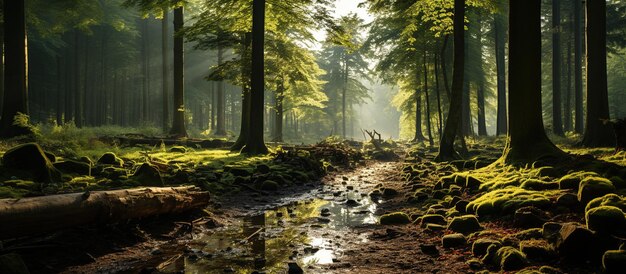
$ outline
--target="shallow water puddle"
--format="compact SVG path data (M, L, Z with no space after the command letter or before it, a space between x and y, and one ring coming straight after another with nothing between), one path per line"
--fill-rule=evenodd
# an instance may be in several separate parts
M282 272L287 269L287 262L297 262L304 270L308 266L333 264L342 253L341 243L344 237L350 237L352 241L359 235L350 235L346 233L350 227L375 223L379 220L375 214L377 206L368 196L363 197L349 191L341 197L326 197L326 199L313 199L295 202L277 209L267 210L260 214L247 217L233 225L222 228L205 235L198 235L191 245L191 251L185 258L184 269L186 273L250 273L254 271L269 273ZM365 242L366 238L361 236L360 241Z

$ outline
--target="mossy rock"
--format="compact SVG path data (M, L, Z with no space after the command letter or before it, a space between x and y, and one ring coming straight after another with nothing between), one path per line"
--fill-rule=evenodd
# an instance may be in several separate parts
M564 273L560 270L554 267L550 266L543 266L539 268L539 272L541 273L548 274L560 274Z
M54 154L50 152L46 151L44 151L44 154L49 161L53 163L56 162L57 158L58 157Z
M435 231L441 231L446 230L447 227L446 226L437 224L429 223L430 224L426 224L425 228L426 230Z
M260 189L266 191L276 191L278 190L280 185L276 182L271 180L266 180L261 184Z
M535 190L539 191L544 190L552 190L557 189L559 188L559 184L555 182L546 182L541 180L533 179L528 179L522 182L521 188L529 190Z
M143 163L132 176L131 180L132 179L136 181L143 186L154 186L158 187L165 186L161 175L158 169L154 166L147 163Z
M472 244L472 254L477 257L481 257L485 255L486 255L489 246L494 245L498 246L498 248L502 246L502 243L498 240L486 238L482 238L477 240Z
M555 242L558 237L563 224L556 222L547 222L543 225L542 230L542 234L543 238L548 240L552 242Z
M544 211L534 207L530 206L528 207L524 207L520 208L515 211L514 216L513 222L514 226L522 228L531 228L542 227L545 222L547 221L548 217Z
M616 176L614 176L609 179L616 188L617 189L626 189L626 182L623 178Z
M523 230L512 235L515 238L519 240L523 240L540 239L543 237L543 233L542 228L533 228L529 229Z
M382 196L385 198L392 198L398 195L398 191L394 189L390 188L383 188L382 191Z
M100 175L108 179L115 180L122 179L126 179L128 175L127 171L126 170L122 168L112 167L104 167L100 173Z
M111 152L108 152L104 154L98 159L97 164L107 165L111 165L119 167L123 167L124 161L118 157L117 156L117 155Z
M600 175L594 172L584 172L580 171L582 172L576 172L566 175L562 177L558 180L559 188L562 189L569 189L578 190L580 183L584 178L589 177L596 177Z
M31 193L31 191L26 189L18 189L10 187L0 186L0 199L11 198L21 198L25 196L30 193Z
M590 201L596 198L615 192L615 188L609 179L599 177L587 177L580 182L580 186L578 192L578 199L582 204L586 205Z
M412 223L410 218L406 213L402 212L392 212L394 213L389 213L381 216L380 219L380 224L383 225L399 225Z
M549 260L556 257L556 252L551 244L544 240L526 240L519 243L520 250L525 254L528 259L535 261L544 261Z
M570 193L564 193L557 198L556 203L559 207L560 206L568 208L576 208L580 206L580 203L576 194Z
M91 170L91 166L88 164L83 162L70 160L65 160L67 161L62 161L54 163L54 167L61 171L65 173L84 175L90 175Z
M504 214L509 214L522 207L531 206L538 208L546 208L551 204L550 200L543 191L536 191L526 190L516 187L510 187L503 189L499 189L488 192L477 198L469 203L466 208L467 212L477 214L478 216Z
M256 166L255 171L256 172L262 174L268 174L271 170L271 169L268 165L264 164L260 164Z
M32 191L36 191L40 189L41 188L41 184L26 180L8 180L4 182L1 185L11 187L17 189L22 189Z
M422 227L424 227L428 224L434 224L443 225L447 225L447 222L444 216L439 214L427 214L423 216L420 219Z
M466 235L475 232L482 230L482 228L478 220L475 215L466 215L462 216L454 217L449 223L447 228L452 231L464 234Z
M602 258L602 265L605 273L623 273L626 268L626 251L622 250L610 250L605 252Z
M14 253L10 253L8 254L0 255L0 273L15 274L28 274L30 273L26 265L19 255Z
M252 175L253 172L251 168L234 166L225 166L224 169L224 171L230 173L235 176L245 177L248 176Z
M2 164L5 169L9 169L8 173L10 174L10 170L13 169L20 171L27 172L30 177L28 178L39 182L52 183L61 181L61 172L54 167L51 161L47 158L39 145L35 143L29 143L14 147L5 152L2 158Z
M585 216L588 229L601 233L612 234L616 233L621 232L626 228L626 218L623 211L619 208L612 206L600 206L592 208L586 212Z
M465 182L464 186L469 189L478 189L483 183L483 182L474 176L467 176Z
M515 248L508 246L499 248L494 257L494 261L499 265L501 270L506 271L510 271L522 269L528 265L528 261L526 257L522 252Z
M585 212L586 212L593 208L601 206L612 206L620 208L622 211L626 212L626 198L622 198L622 197L616 194L607 194L607 195L593 199L587 204L585 208Z
M169 151L169 152L176 153L185 153L187 152L187 148L186 148L182 146L176 146L172 147Z
M467 244L467 239L463 234L459 233L454 233L456 234L451 234L443 236L442 239L442 244L444 248L452 248L464 246Z

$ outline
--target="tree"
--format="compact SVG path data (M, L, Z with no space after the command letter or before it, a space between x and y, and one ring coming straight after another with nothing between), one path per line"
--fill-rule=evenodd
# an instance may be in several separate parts
M541 0L510 0L509 33L509 124L508 140L502 158L505 163L513 164L520 163L530 163L550 157L558 157L565 154L548 139L543 126L541 99L541 27L540 23L541 9Z
M562 120L561 79L561 63L562 65L561 57L562 53L561 52L561 13L560 0L552 0L552 52L553 56L552 65L553 70L552 75L552 83L553 87L552 91L552 125L554 134L560 136L564 136Z
M602 0L588 0L586 3L586 11L587 37L586 41L587 57L587 111L585 132L581 144L586 147L614 146L613 130L610 125L605 122L610 119L608 99L607 74L607 56L606 1Z
M584 130L583 95L583 88L582 65L583 52L582 17L581 1L574 0L574 45L574 60L575 104L575 132L582 134Z
M27 62L26 53L27 49L26 40L25 13L25 7L24 0L13 0L4 2L3 10L4 14L4 41L5 49L4 94L2 116L0 120L0 137L7 138L28 134L30 131L25 125L16 123L15 119L18 114L28 115L27 76Z
M461 112L463 91L465 54L465 33L464 29L465 11L465 0L454 0L454 17L453 21L454 37L454 58L452 88L450 102L450 109L441 138L439 150L436 160L441 161L446 161L456 159L460 157L454 148L454 141L457 135L461 120Z
M266 154L268 150L264 142L264 102L265 80L264 64L265 24L265 0L253 0L252 15L252 42L251 65L251 86L249 131L245 146L242 148L242 152L252 155Z
M174 40L173 54L174 58L174 99L173 122L170 134L178 138L182 138L187 137L185 122L184 84L184 43L181 31L183 28L184 23L183 6L179 6L174 9L174 30L176 34Z
M497 73L497 122L496 135L505 135L507 132L507 111L506 88L506 69L505 65L506 31L505 0L498 0L498 6L499 8L494 16L494 25L495 45L495 50Z
M170 77L169 68L169 21L169 10L167 7L163 7L162 10L163 14L162 23L162 85L162 98L163 102L162 113L162 128L165 133L169 128L169 81Z

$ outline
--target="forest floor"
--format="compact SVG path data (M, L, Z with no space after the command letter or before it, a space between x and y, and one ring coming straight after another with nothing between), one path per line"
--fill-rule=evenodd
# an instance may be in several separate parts
M501 139L494 144L485 141L470 143L470 160L442 163L433 163L435 149L424 147L395 147L396 154L407 156L386 161L364 160L354 149L328 146L324 149L306 149L311 154L318 153L328 174L319 179L314 167L305 168L301 156L285 151L269 157L246 159L215 150L192 149L186 153L155 151L149 154L160 161L176 163L194 181L206 181L215 174L223 173L217 181L203 187L216 194L207 209L176 216L150 218L113 225L81 227L38 236L4 241L0 253L18 253L32 273L255 273L297 273L300 268L306 273L477 273L481 272L560 273L598 273L602 271L602 256L606 250L619 250L626 226L626 218L598 218L591 226L588 219L593 209L584 205L595 197L601 208L608 205L625 211L626 153L615 154L611 149L584 150L567 147L566 151L578 156L566 161L515 167L491 164L499 159ZM144 149L118 152L126 162L145 156ZM603 263L608 271L625 263L623 253L615 251L618 257ZM165 171L163 176L166 186L176 178L176 172ZM272 172L258 178L258 165L267 165ZM280 181L278 188L262 183L267 180Z

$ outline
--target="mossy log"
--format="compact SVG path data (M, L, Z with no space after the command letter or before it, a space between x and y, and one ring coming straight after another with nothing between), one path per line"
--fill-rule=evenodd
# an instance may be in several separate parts
M209 193L194 187L176 187L174 188L145 188L121 190L78 193L28 198L18 199L6 199L0 200L0 239L13 238L32 234L49 232L80 225L110 223L158 215L180 213L192 209L206 206L210 198Z

